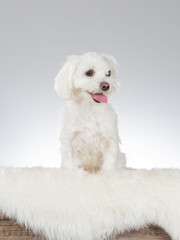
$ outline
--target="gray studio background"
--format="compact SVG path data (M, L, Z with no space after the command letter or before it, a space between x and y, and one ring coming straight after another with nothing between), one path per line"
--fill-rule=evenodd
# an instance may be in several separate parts
M121 90L109 100L118 114L119 122L119 131L122 142L122 148L127 156L128 166L139 168L166 167L180 167L180 109L179 105L180 99L180 1L170 0L89 0L58 0L0 0L0 165L20 167L40 166L60 167L59 143L60 125L60 113L66 102L56 96L53 86L55 77L67 55L83 53L89 51L105 52L114 56L119 63Z

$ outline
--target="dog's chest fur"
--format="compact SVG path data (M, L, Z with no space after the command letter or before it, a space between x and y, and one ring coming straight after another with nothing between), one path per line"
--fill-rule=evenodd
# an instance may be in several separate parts
M108 144L111 140L113 136L113 131L116 136L116 116L112 108L109 104L96 103L79 103L71 102L64 108L63 119L63 124L61 138L63 144L64 139L68 140L70 145L72 148L73 159L80 161L78 162L79 166L89 170L89 166L95 168L91 171L98 170L101 168L103 161L103 156L108 148Z

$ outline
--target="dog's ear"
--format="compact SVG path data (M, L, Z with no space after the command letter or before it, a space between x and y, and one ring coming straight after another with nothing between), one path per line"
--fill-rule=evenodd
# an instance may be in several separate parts
M103 52L102 57L113 64L117 66L118 65L117 60L112 56L104 53Z
M117 69L118 64L116 59L110 55L102 53L104 54L100 55L108 62L111 64L115 77L117 77L118 73L118 67Z
M67 100L71 98L72 91L73 87L73 76L76 70L77 66L77 56L70 56L69 58L68 56L68 61L67 61L59 72L55 79L55 89L58 96L62 97L62 98Z
M116 59L110 55L104 54L104 52L101 56L110 64L112 72L113 79L115 79L116 80L112 86L111 84L111 89L113 93L114 90L114 92L118 90L120 88L120 84L118 80L118 74L119 76L118 69L118 64Z

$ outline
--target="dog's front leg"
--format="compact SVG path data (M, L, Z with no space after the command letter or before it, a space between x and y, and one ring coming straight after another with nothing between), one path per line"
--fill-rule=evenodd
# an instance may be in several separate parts
M62 158L61 164L61 168L63 169L76 170L78 169L78 165L74 158L73 157L72 150L70 144L66 143L65 145L61 146L61 160Z
M118 166L117 166L119 155L119 148L117 144L118 143L112 142L111 141L108 145L108 147L104 153L103 154L103 160L102 171L107 172L114 170L117 170Z

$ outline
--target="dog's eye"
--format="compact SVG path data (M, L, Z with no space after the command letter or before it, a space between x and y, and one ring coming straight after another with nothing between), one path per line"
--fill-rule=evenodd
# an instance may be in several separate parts
M111 72L110 69L106 75L108 77L110 77L111 76Z
M85 75L90 77L94 75L94 71L92 69L88 70L85 74Z

